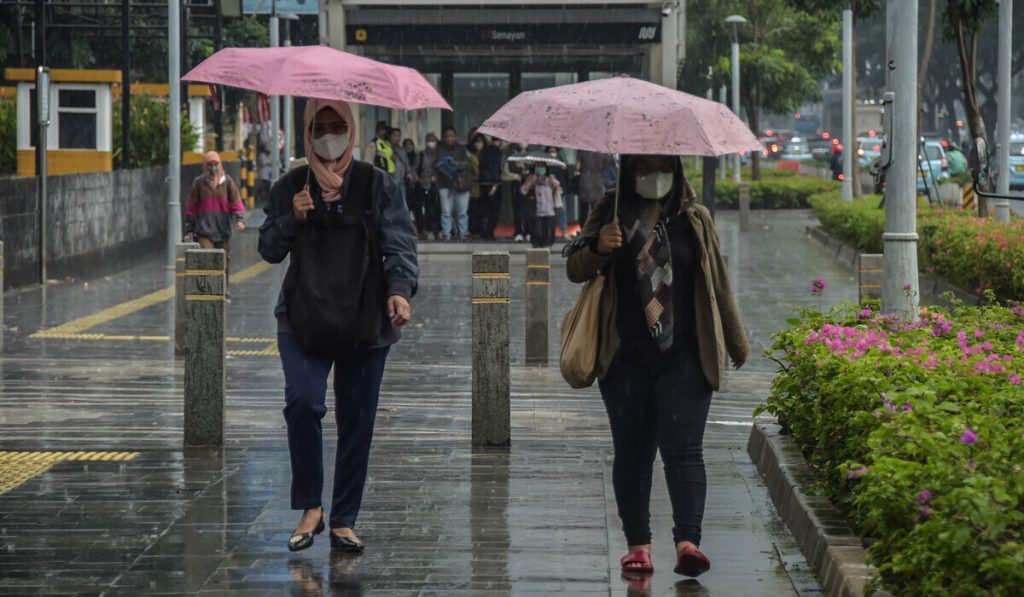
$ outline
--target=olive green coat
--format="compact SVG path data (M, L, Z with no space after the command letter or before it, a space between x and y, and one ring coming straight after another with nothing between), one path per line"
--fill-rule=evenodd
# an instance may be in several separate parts
M701 258L701 267L697 277L694 300L699 354L704 375L713 389L719 390L729 356L734 360L745 361L749 351L749 345L730 285L726 264L720 252L718 238L710 213L704 206L692 203L684 210L693 226ZM585 282L600 274L607 275L601 306L601 330L599 330L598 377L602 378L608 370L619 347L619 340L615 313L616 305L613 255L603 256L595 251L593 242L570 254L567 263L568 278L575 283ZM610 220L611 201L603 201L592 212L582 230L582 235L596 237L601 227ZM628 250L624 247L617 250Z

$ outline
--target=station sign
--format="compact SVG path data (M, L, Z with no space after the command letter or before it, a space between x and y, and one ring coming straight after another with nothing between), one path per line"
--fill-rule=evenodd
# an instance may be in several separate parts
M467 46L478 45L501 46L556 45L629 45L661 43L661 23L581 23L572 25L560 24L515 24L489 25L467 24L435 25L347 25L347 44L352 45L381 46Z

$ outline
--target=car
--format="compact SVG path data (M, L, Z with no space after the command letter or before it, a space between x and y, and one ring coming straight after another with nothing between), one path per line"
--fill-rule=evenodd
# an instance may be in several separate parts
M1018 191L1024 190L1024 137L1011 138L1009 146L1010 147L1009 168L1009 185L1011 190Z
M926 190L925 181L927 177L927 190L936 198L938 185L943 181L950 178L947 158L941 142L937 140L927 140L922 143L922 153L919 153L919 169L917 173L917 194L924 194Z
M882 139L877 137L863 137L857 139L857 158L860 165L864 167L869 167L873 164L878 161L881 155L882 143Z
M781 159L785 160L802 161L807 161L813 159L813 157L809 150L807 142L799 137L792 137L786 143L781 155Z

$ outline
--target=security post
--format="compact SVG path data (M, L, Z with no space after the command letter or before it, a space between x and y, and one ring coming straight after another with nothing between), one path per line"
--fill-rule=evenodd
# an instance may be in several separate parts
M194 249L186 251L184 291L185 297L185 364L184 381L185 395L184 414L185 446L222 446L224 442L225 364L225 251L218 249Z
M526 323L526 332L525 355L527 363L548 363L548 327L549 305L550 263L550 249L528 249L527 254Z
M493 445L504 446L510 444L510 256L508 252L476 252L472 259L472 445Z
M175 307L174 330L174 346L176 355L183 355L185 351L185 295L184 288L186 251L200 248L199 243L178 243L176 247L175 266Z

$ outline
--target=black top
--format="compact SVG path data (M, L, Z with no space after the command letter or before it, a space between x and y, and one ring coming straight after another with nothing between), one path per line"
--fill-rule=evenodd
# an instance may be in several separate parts
M672 348L665 354L676 354L683 351L695 349L697 345L694 296L700 257L692 224L685 213L670 220L667 227L672 256L674 337ZM621 342L619 355L633 363L648 365L658 362L662 357L661 351L648 330L641 301L634 257L628 249L621 249L616 254L615 280L617 293L617 326Z
M492 144L488 144L480 153L480 180L481 184L497 184L501 182L502 166L502 149Z

